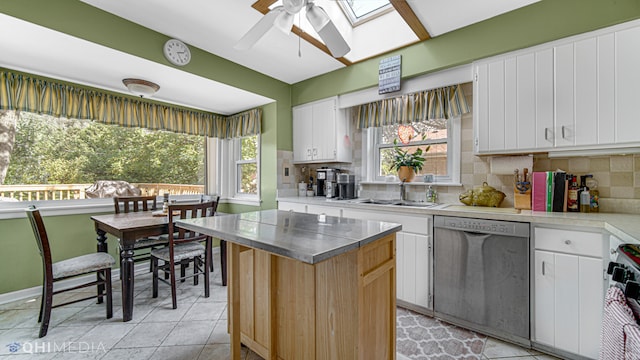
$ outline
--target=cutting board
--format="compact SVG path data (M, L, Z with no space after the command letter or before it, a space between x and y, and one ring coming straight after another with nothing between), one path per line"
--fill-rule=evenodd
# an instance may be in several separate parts
M445 210L449 210L471 212L494 213L518 214L522 211L520 209L510 208L485 207L477 206L453 205L445 207Z

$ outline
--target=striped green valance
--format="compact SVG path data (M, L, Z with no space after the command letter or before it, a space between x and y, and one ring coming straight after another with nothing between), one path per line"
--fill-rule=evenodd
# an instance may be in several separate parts
M262 109L254 109L243 112L227 117L225 130L224 132L225 136L216 136L220 138L228 138L248 136L253 135L257 135L261 133L261 125Z
M241 137L260 133L261 111L257 109L228 117L208 112L185 109L147 101L74 86L0 70L0 110L16 110L73 119L87 119L106 124L112 124L127 127L135 127L222 138Z
M388 125L405 124L435 119L446 119L470 112L461 84L442 88L408 94L394 98L385 99L370 103L357 106L353 114L357 123L357 128L379 127Z

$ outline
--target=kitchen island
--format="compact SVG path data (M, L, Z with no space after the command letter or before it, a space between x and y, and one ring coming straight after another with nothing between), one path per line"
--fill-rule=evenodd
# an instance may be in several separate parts
M395 307L396 303L395 244L395 232L402 230L399 224L367 220L360 220L273 210L267 210L219 217L178 220L176 225L228 241L227 248L229 324L231 339L231 359L240 360L240 343L244 344L265 359L395 359Z

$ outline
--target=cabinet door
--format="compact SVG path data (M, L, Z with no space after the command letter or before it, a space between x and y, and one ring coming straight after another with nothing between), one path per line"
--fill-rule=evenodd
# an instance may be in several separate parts
M554 125L553 90L553 48L539 51L535 53L535 121L537 131L536 136L536 147L539 149L551 148L554 143L554 133L553 129Z
M599 358L600 342L600 332L602 321L602 315L604 304L604 284L603 261L599 259L583 257L579 257L579 279L578 283L579 289L579 328L580 334L579 347L580 349L579 354L593 359Z
M597 111L598 121L598 142L602 144L612 144L615 140L615 126L612 125L611 119L615 119L615 34L608 34L598 37L597 43L597 61L598 65L597 76L597 85L598 107Z
M424 235L415 234L403 232L398 232L396 237L397 285L397 299L426 308L430 308L429 299L430 292L429 281L430 277L429 244L429 237Z
M536 116L535 71L535 57L533 53L523 55L516 57L516 63L517 67L516 76L517 126L517 138L518 148L523 149L534 149L536 146Z
M595 37L574 43L575 85L575 145L591 145L598 144L598 76L597 53L597 40Z
M640 46L638 46L638 39L640 39L640 27L629 29L628 30L620 31L615 34L615 87L616 104L615 111L616 116L615 127L615 137L616 143L621 143L638 142L638 134L640 131L640 122L638 121L637 108L638 97L637 94L637 86L640 82Z
M312 131L312 154L313 160L335 160L336 154L336 103L334 99L317 103L313 105L313 122L311 127Z
M294 151L293 158L295 162L308 161L312 160L312 141L311 136L312 132L313 114L311 106L301 106L293 109L293 147Z
M489 150L505 150L505 94L504 71L504 61L500 60L489 64L488 65L487 81L488 101L488 143Z
M560 349L575 353L579 353L579 338L580 334L579 311L579 291L580 285L578 280L580 279L579 268L579 257L574 255L568 255L555 253L555 258L555 317L555 346Z
M555 107L554 146L559 147L574 146L575 119L574 88L574 45L571 43L565 45L559 46L554 49L555 54L555 69L554 73L555 79L554 104Z
M534 290L534 300L535 304L534 309L534 334L533 339L539 343L551 346L555 346L555 307L554 303L555 299L555 282L554 275L555 271L554 256L551 252L536 250L534 255L535 261Z
M488 94L488 64L480 64L476 66L473 94L474 108L473 106L474 116L473 120L474 142L474 150L478 153L484 153L489 151L489 135Z

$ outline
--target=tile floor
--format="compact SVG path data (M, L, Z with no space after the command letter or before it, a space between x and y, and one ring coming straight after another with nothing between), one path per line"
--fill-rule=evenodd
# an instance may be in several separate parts
M160 283L160 296L156 299L151 298L151 273L136 273L134 316L132 322L122 323L120 281L114 282L114 318L106 320L104 306L89 300L54 309L48 335L42 339L37 338L39 327L37 320L40 298L28 299L0 305L0 359L124 359L223 360L229 357L229 337L227 333L226 288L221 286L219 268L211 279L211 297L203 298L203 285L195 286L188 282L178 285L178 309L172 310L169 287ZM509 359L530 360L555 358L489 338L485 344L482 359ZM261 360L259 356L243 348L243 360ZM56 302L75 296L82 296L79 292L59 295Z

